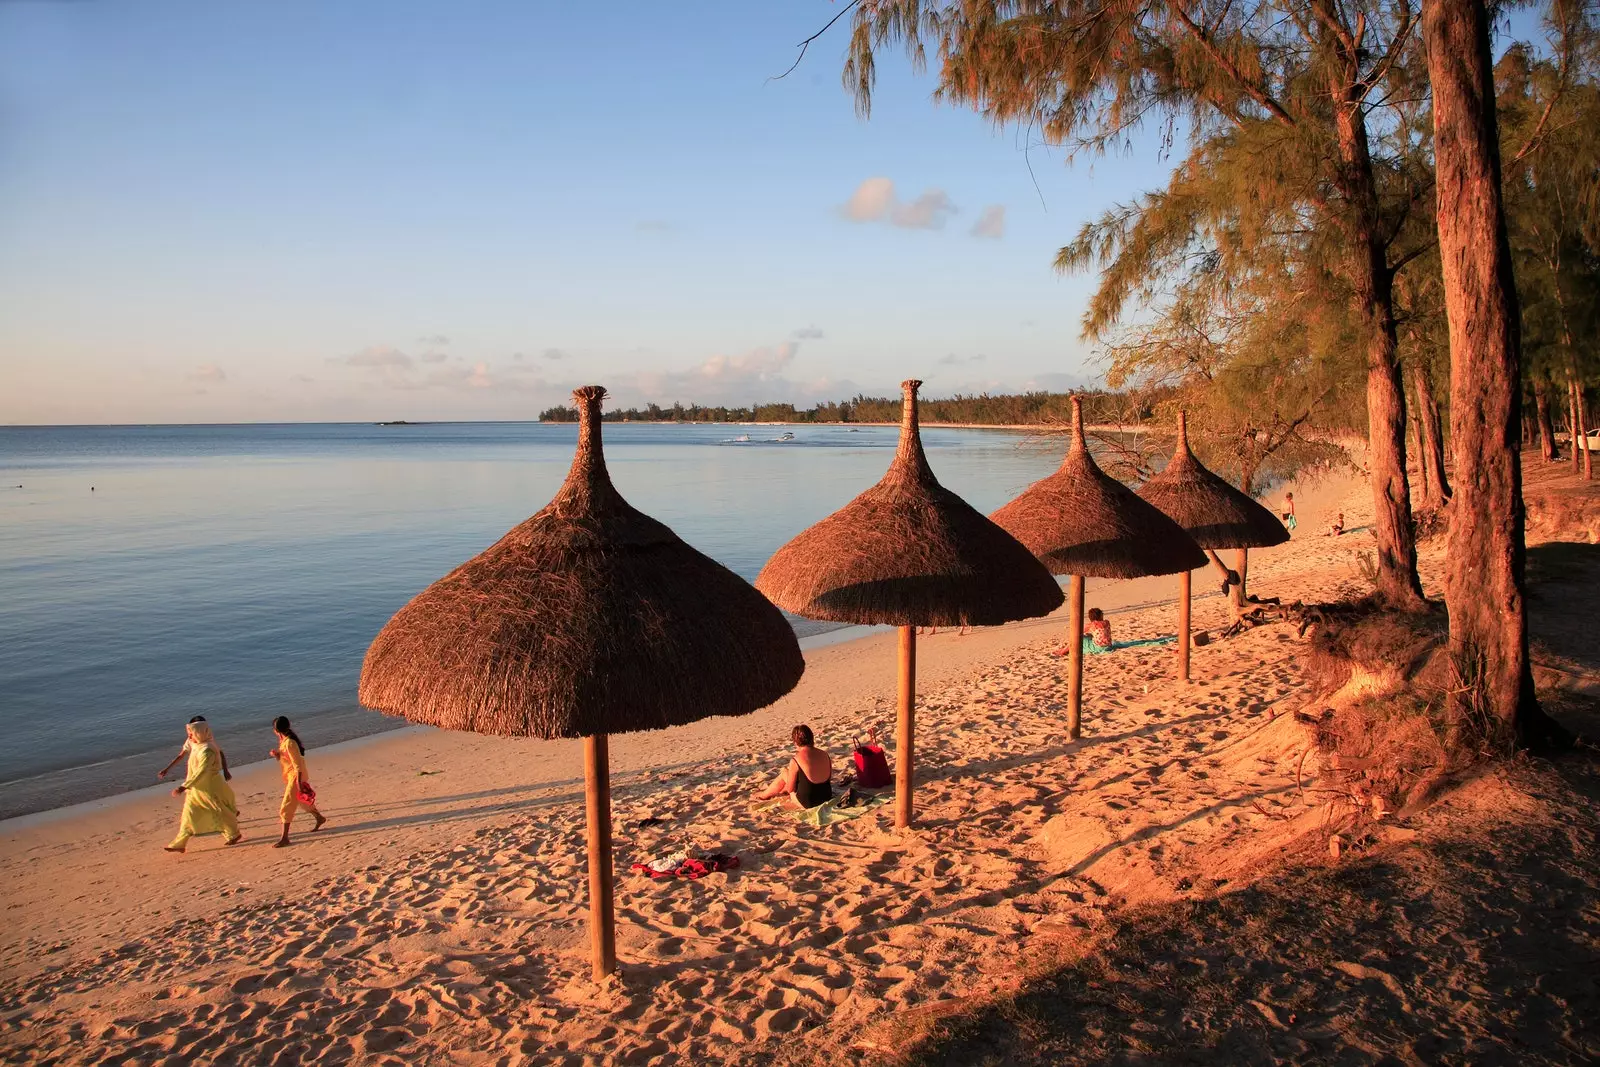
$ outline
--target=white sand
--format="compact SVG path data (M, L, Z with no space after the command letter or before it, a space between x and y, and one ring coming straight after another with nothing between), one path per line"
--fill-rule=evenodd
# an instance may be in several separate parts
M789 726L806 720L842 763L847 740L870 722L892 743L895 637L887 633L807 653L807 675L793 694L759 714L612 739L620 979L597 988L589 979L580 744L516 741L415 729L308 753L330 826L275 851L278 774L271 763L242 768L235 778L247 841L225 850L216 836L196 839L182 857L161 852L178 815L164 788L0 825L0 1047L9 1061L181 1063L207 1059L259 1062L629 1062L782 1051L813 1026L845 1045L896 1010L989 991L1059 949L1060 942L1114 904L1204 891L1250 874L1272 832L1313 803L1294 783L1306 739L1283 712L1297 706L1299 638L1281 623L1194 651L1192 685L1174 682L1170 646L1086 658L1084 739L1069 745L1061 725L1065 661L1048 656L1065 627L1058 617L919 642L918 826L896 832L889 806L820 831L748 805L786 757ZM1372 512L1366 486L1346 477L1298 493L1301 527L1291 544L1251 554L1251 592L1318 601L1365 588L1353 561L1370 536L1319 537L1335 509L1358 527ZM1154 605L1111 614L1117 639L1172 633L1175 578L1090 584L1090 606ZM678 848L739 854L741 868L697 881L650 881L627 866ZM1209 570L1196 575L1195 626L1217 629L1227 614ZM628 828L647 814L666 821L646 831Z

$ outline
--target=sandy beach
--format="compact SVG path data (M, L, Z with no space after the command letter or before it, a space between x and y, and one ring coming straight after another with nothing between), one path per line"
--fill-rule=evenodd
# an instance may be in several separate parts
M888 804L821 828L749 802L783 762L789 726L808 721L838 762L869 724L892 739L894 635L882 634L810 651L802 684L781 702L752 716L612 739L620 977L596 986L588 976L580 744L518 741L408 729L307 754L330 826L274 851L277 768L230 750L246 841L226 850L217 837L196 839L182 857L162 853L178 804L158 789L0 825L0 896L6 901L0 951L0 1046L9 1062L639 1063L870 1054L889 1020L1015 986L1128 905L1209 896L1274 869L1322 801L1307 788L1319 759L1291 713L1305 702L1295 626L1278 622L1194 650L1194 684L1174 682L1170 647L1127 649L1086 659L1084 739L1068 744L1061 719L1066 661L1051 656L1064 625L1057 617L961 635L945 630L920 642L918 825L896 832ZM1251 592L1317 602L1358 593L1370 498L1365 483L1343 474L1297 490L1301 528L1291 543L1251 554ZM1118 640L1172 633L1174 578L1090 584L1088 603L1106 608ZM736 854L739 868L692 881L630 875L629 865L678 851ZM1196 582L1195 626L1216 632L1227 612L1208 575ZM1336 510L1352 531L1339 539L1319 535Z

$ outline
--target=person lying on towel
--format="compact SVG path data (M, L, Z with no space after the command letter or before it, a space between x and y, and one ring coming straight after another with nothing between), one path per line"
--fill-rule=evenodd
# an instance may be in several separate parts
M833 798L831 782L832 762L827 753L814 745L814 734L808 725L802 724L793 728L792 739L797 751L770 786L756 795L755 800L762 801L784 796L791 796L794 806L803 809L815 807Z

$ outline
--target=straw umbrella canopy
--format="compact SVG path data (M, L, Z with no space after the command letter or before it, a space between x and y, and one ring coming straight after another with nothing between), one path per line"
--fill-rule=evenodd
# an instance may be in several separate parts
M903 420L898 450L884 478L838 511L805 530L779 549L758 575L755 585L776 604L800 616L858 624L891 624L900 627L899 712L897 726L897 825L909 825L912 815L915 649L915 628L920 625L991 625L1048 614L1063 602L1061 590L1046 568L1018 541L935 480L921 444L917 412L918 380L903 381Z
M1241 607L1248 548L1277 545L1289 540L1289 532L1272 512L1201 464L1189 448L1185 412L1178 412L1177 440L1172 461L1142 486L1138 493L1183 528L1198 545L1213 554L1218 549L1235 548L1239 550L1238 572L1241 579L1236 594ZM1182 680L1189 680L1189 630L1190 574L1186 570L1181 577L1179 670Z
M662 728L710 717L745 714L771 703L795 687L805 667L794 633L780 612L738 575L684 543L668 527L632 508L612 485L603 458L600 408L604 387L590 385L574 392L581 422L576 453L568 476L551 503L487 549L420 592L385 625L366 653L358 692L361 704L418 723L499 736L585 739L591 927L596 979L615 968L607 735Z
M1205 554L1178 524L1099 468L1088 449L1084 433L1081 398L1072 397L1072 440L1059 469L992 514L991 518L1023 544L1054 573L1069 575L1069 633L1068 736L1075 741L1080 735L1082 681L1084 578L1090 576L1122 579L1184 572L1205 564Z

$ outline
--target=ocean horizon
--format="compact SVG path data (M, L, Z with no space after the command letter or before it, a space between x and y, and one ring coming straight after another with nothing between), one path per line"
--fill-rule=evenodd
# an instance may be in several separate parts
M360 707L354 696L364 649L385 621L414 594L546 504L566 474L577 434L571 422L408 422L400 423L247 423L0 427L0 819L90 800L151 784L181 743L183 722L205 714L234 763L252 762L271 747L270 719L286 714L313 748L405 725ZM786 539L880 479L899 437L894 425L607 422L604 443L614 482L630 502L748 580ZM1036 447L1014 430L927 427L923 441L940 480L987 513L1057 466L1062 446ZM836 625L793 618L797 636L813 639Z

